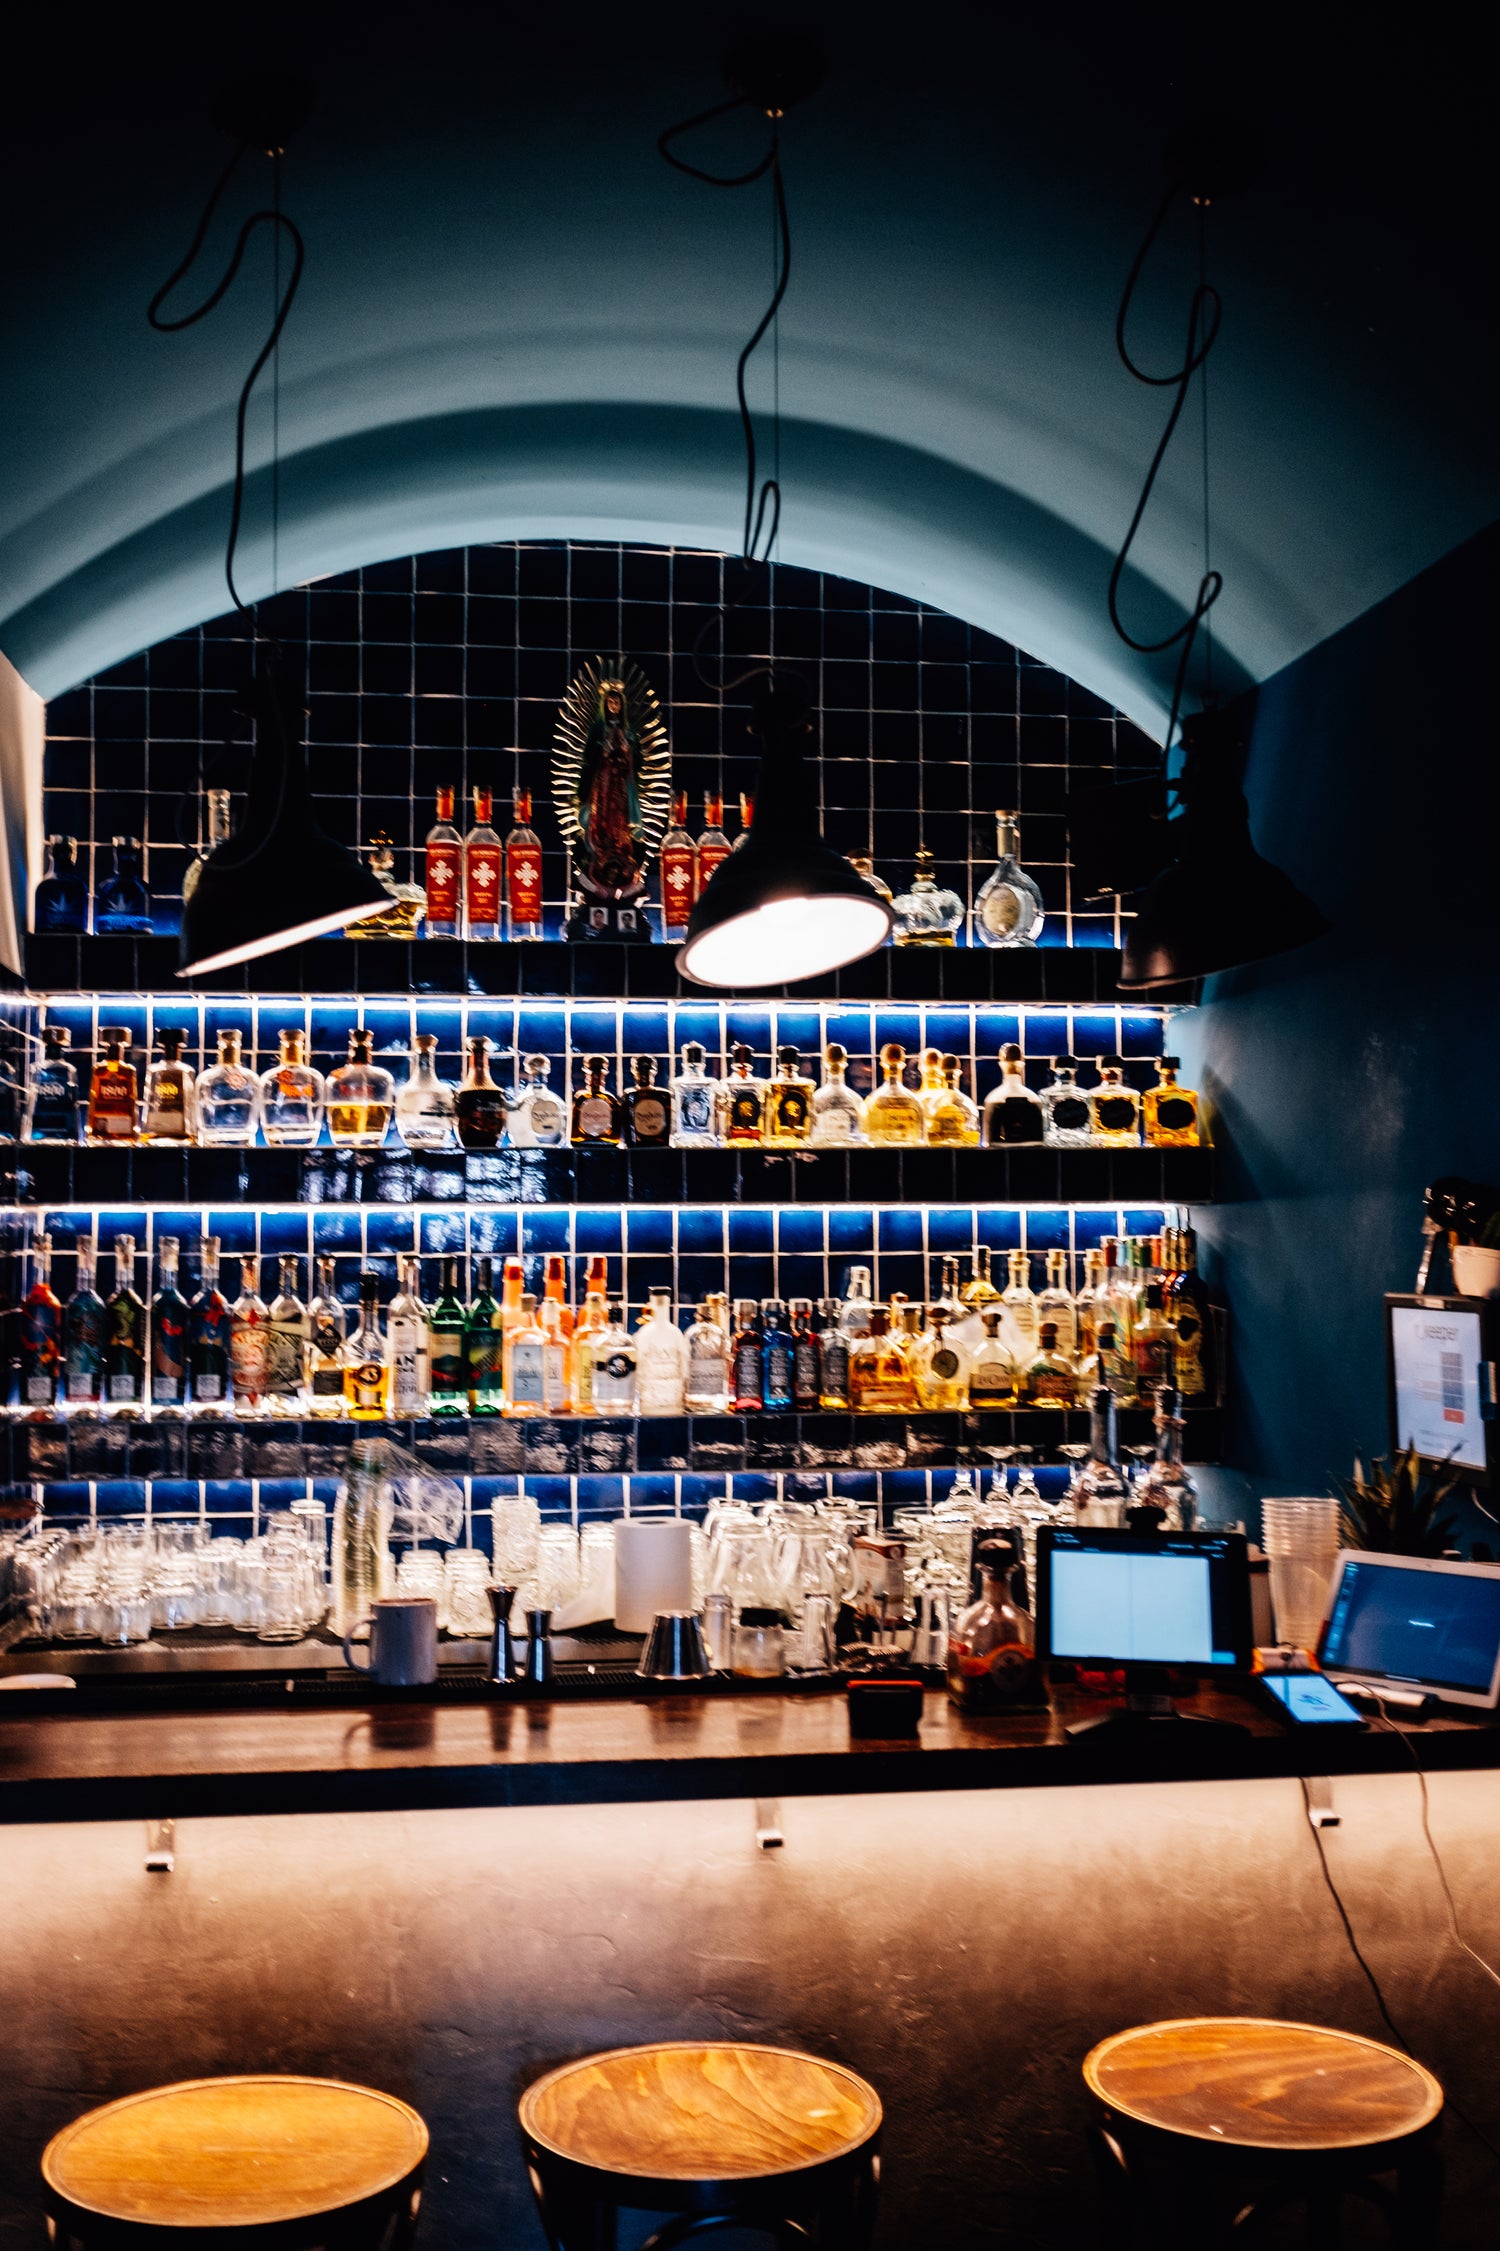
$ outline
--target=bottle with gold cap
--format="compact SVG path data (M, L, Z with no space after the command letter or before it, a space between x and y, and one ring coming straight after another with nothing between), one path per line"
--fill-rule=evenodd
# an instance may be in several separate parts
M1040 890L1032 877L1023 870L1019 858L1019 832L1015 812L996 811L998 862L977 894L974 904L974 932L977 943L996 949L1035 946L1045 919Z
M1144 1138L1147 1144L1156 1147L1195 1147L1200 1145L1202 1134L1199 1097L1196 1091L1179 1084L1180 1058L1164 1055L1157 1061L1158 1084L1146 1090L1141 1101Z
M907 1051L898 1043L888 1043L881 1048L882 1083L864 1100L861 1116L862 1128L869 1142L884 1146L920 1145L925 1137L925 1119L920 1099L902 1084Z
M914 878L908 890L893 899L895 921L893 936L896 946L954 946L964 915L963 903L953 890L940 886L935 875L933 854L924 846L916 853Z
M924 1084L923 1102L926 1115L926 1138L930 1145L976 1147L980 1139L978 1107L961 1087L961 1059L953 1054L939 1057L939 1075L937 1087L929 1095ZM929 1049L924 1056L924 1072L927 1057L937 1052Z

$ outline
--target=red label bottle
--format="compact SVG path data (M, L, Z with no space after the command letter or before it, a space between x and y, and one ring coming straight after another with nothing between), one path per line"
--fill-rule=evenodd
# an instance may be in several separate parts
M542 931L542 853L539 839L531 827L532 794L519 790L514 797L514 825L505 843L505 864L509 933L513 940L540 938Z
M497 939L500 934L502 845L492 825L492 791L478 787L474 791L475 822L464 843L465 922L469 939Z
M671 825L663 839L660 852L663 925L668 932L686 929L697 893L698 852L686 827L687 798L685 793L674 796Z
M436 793L437 821L428 834L425 847L426 933L432 937L453 937L459 934L463 842L454 823L455 789L439 788Z
M721 795L708 794L705 798L706 826L697 844L697 895L701 896L716 868L728 857L731 848L723 827L723 800Z

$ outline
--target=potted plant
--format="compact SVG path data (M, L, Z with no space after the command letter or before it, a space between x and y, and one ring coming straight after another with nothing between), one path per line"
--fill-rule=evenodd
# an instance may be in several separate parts
M1456 1520L1442 1510L1460 1482L1459 1473L1446 1467L1422 1471L1415 1447L1397 1455L1373 1459L1369 1470L1356 1454L1353 1478L1340 1481L1343 1545L1360 1550L1439 1558L1455 1546Z

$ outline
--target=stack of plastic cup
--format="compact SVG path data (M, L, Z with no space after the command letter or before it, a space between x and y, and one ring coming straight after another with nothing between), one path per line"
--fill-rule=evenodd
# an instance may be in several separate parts
M1328 1593L1340 1546L1340 1503L1336 1496L1321 1497L1269 1497L1262 1501L1263 1544L1269 1563L1272 1602L1279 1642L1310 1650L1314 1647L1324 1617Z

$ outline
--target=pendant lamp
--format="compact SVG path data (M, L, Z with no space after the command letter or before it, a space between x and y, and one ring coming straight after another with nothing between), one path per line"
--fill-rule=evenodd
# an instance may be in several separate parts
M190 976L224 968L340 928L389 904L389 895L357 855L327 835L315 818L300 732L291 726L284 694L263 666L251 691L257 733L241 826L204 859L197 884L183 909L178 975Z
M763 747L750 834L715 871L693 911L678 959L681 975L697 983L725 989L773 986L818 976L865 956L886 942L894 920L889 904L842 856L823 841L803 741L810 731L808 696L800 684L767 682L752 699L751 731L760 737Z

